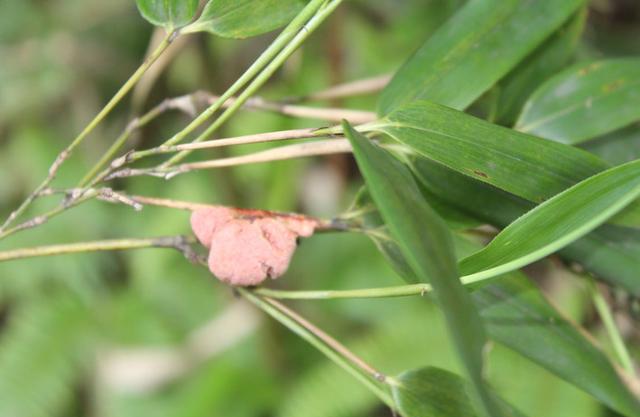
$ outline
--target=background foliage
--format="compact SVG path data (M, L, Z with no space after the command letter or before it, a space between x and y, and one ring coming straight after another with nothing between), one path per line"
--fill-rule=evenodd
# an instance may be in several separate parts
M193 267L172 251L144 250L35 259L0 264L0 417L79 416L320 416L389 415L389 410L355 380L275 322L238 303L233 293L200 268ZM156 29L145 23L130 0L0 1L0 211L4 218L45 176L50 162L138 66ZM307 94L343 82L392 72L465 2L460 0L354 0L345 2L260 92L261 96L276 99ZM564 143L577 143L615 165L638 157L640 135L637 108L614 114L614 131L585 140L585 134L563 135L562 126L574 124L571 113L557 125L534 122L558 104L551 99L589 61L611 59L603 68L631 77L640 73L637 65L612 58L640 54L640 6L634 1L597 0L545 42L557 41L548 53L558 69L548 74L526 74L530 54L522 64L527 79L536 86L562 68L566 68L533 96L515 125L529 133L545 135ZM302 212L329 217L346 210L362 183L351 157L333 156L192 173L169 181L143 177L116 184L132 193L239 206ZM389 375L430 364L463 375L449 340L442 312L419 298L374 300L338 300L290 304ZM222 93L273 39L273 33L239 41L201 34L180 39L159 77L147 76L125 106L118 107L59 173L61 183L80 178L134 115L164 99L202 89ZM365 236L353 234L321 234L302 243L288 274L274 287L337 289L398 285L401 280ZM189 233L187 213L146 206L142 215L127 207L92 201L39 227L0 242L0 249L93 239ZM487 379L500 395L525 414L551 417L616 415L589 395L498 343L491 348ZM593 333L608 354L612 351L582 280L551 257L526 269L562 313ZM511 126L532 89L505 71L495 80L478 75L471 88L462 90L451 105ZM220 137L322 125L316 121L294 119L267 113L242 111L218 133ZM170 113L137 133L134 146L147 149L181 128L188 120L184 114ZM635 301L622 290L609 293L623 320L623 330L635 359L639 356ZM375 96L340 99L328 105L375 111L391 102L383 97L379 105ZM271 145L207 151L212 158L261 149ZM476 84L492 84L505 75L498 86L476 100ZM492 96L503 96L509 107L491 108ZM637 83L618 87L623 94L637 94ZM198 353L204 339L214 346L204 357ZM34 204L33 213L53 205L44 199ZM600 89L597 70L588 81ZM505 225L513 218L486 221ZM526 57L514 55L507 58L516 62Z

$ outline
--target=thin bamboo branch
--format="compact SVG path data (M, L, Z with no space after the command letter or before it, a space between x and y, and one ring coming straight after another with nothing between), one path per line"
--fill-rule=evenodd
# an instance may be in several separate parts
M106 177L105 182L117 178L147 175L170 179L178 175L196 170L235 166L249 164L291 159L312 156L317 156L344 153L350 153L352 150L350 143L345 139L333 139L285 146L240 156L199 162L181 164L174 167L157 167L145 169L138 169L126 168L114 172Z
M196 150L248 144L310 138L319 137L318 132L319 129L313 128L307 128L305 129L297 129L271 132L218 139L195 143L182 144L170 146L164 145L149 149L130 153L124 157L124 161L117 161L112 165L119 166L136 161L145 157L158 154L179 152L185 150Z
M0 231L0 240L5 238L18 232L24 230L39 226L45 223L54 217L69 209L82 203L88 201L96 196L93 192L87 191L86 193L72 200L66 200L58 206L41 215L34 217L29 220L12 227ZM42 195L41 191L38 195Z
M316 300L366 298L385 298L396 297L413 296L417 295L422 296L432 291L430 284L415 284L407 285L386 287L346 290L321 290L299 291L278 290L266 288L256 288L253 293L268 297L281 299Z
M306 101L314 101L331 100L349 97L374 93L383 89L393 77L389 74L353 81L333 86L325 90L297 97L291 97L284 100L289 103L294 103Z
M269 111L292 117L315 119L333 122L339 122L345 119L354 124L361 124L374 121L377 117L376 113L367 111L339 108L333 108L327 107L321 108L296 105L266 100L260 97L254 97L246 100L241 108ZM234 105L237 99L233 97L226 101L223 107L228 108ZM211 96L210 100L216 100L217 96Z
M195 114L196 108L193 95L184 95L177 97L164 100L145 114L139 117L132 119L123 132L103 155L100 159L89 171L78 184L78 187L93 186L108 174L106 171L101 174L97 173L113 160L118 152L125 144L135 131L147 125L161 115L170 110L179 110L192 116Z
M379 371L351 351L345 346L305 318L300 315L283 304L273 299L267 297L263 297L264 300L288 316L321 340L330 347L373 378L383 383L386 378L384 374Z
M40 246L28 248L23 248L0 252L0 262L20 259L78 253L135 249L144 248L170 248L175 249L181 252L189 259L194 259L198 257L190 246L193 240L184 236L174 236L170 237L162 237L138 239L120 239L97 241L82 242L67 244L63 244Z
M89 123L73 141L58 155L48 171L48 175L40 184L23 202L17 209L12 212L0 228L0 237L4 233L10 224L22 214L45 188L53 181L60 167L72 153L88 136L129 92L143 75L162 54L169 46L179 33L176 31L168 33L152 54L149 55L140 66L121 87L102 109Z
M235 102L228 108L201 134L192 141L193 143L201 142L207 139L239 109L281 66L298 47L307 39L310 34L314 32L327 17L341 4L342 0L331 0L324 3L316 13L305 23L291 40L255 78L237 98ZM163 164L162 167L166 168L176 164L190 154L191 150L185 150L175 155ZM182 134L180 138L173 138L166 142L165 145L173 145L179 143L184 137ZM217 103L222 106L226 100L232 97L235 93L230 94L224 94Z
M282 309L283 305L267 298L259 296L244 288L237 288L238 293L312 345L326 356L361 382L389 407L395 409L395 404L391 396L378 384L383 381L391 380L366 363L364 368L360 366L364 362L360 358L355 362L351 361L353 357L358 357L345 347L315 326L307 327L310 323L288 308ZM341 352L334 350L334 346L342 346ZM342 355L345 350L350 353L349 358ZM327 342L328 338L332 341L330 346ZM367 376L372 376L373 380Z
M190 134L212 117L215 112L219 110L226 100L236 94L250 81L264 72L263 69L279 56L279 53L289 45L296 36L304 27L308 20L313 18L322 6L325 0L311 0L307 5L278 36L271 44L252 64L227 90L220 98L220 99L211 105L204 111L186 127L174 135L163 144L168 145L173 145L181 142ZM194 26L188 26L182 30L185 32L194 29Z

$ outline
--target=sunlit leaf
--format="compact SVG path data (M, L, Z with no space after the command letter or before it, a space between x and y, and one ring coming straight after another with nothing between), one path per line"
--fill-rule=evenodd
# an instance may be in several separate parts
M579 64L555 76L539 88L528 101L516 125L517 130L534 134L563 143L576 144L612 131L640 119L640 58L620 58Z
M276 29L286 24L304 7L306 1L300 0L210 0L205 7L200 17L189 27L189 31L207 31L219 36L229 38L245 38L262 34Z
M181 27L189 23L194 17L198 7L198 0L135 0L141 14L144 18L154 25L163 26L170 30Z
M467 2L451 19L438 29L396 74L381 96L378 108L380 114L387 114L402 105L417 99L426 99L459 109L467 107L514 67L568 19L582 4L583 0L484 0Z
M485 413L496 417L500 414L483 381L482 374L483 363L482 354L486 340L482 324L469 296L459 281L451 234L444 223L423 198L409 170L389 153L377 147L345 122L343 125L345 133L351 141L356 159L369 191L391 234L398 243L400 250L417 277L423 282L430 282L434 290L435 297L444 313L450 333L470 379L480 408Z

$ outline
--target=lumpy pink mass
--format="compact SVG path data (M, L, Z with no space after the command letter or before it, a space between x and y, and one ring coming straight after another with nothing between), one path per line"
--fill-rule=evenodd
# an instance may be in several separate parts
M268 278L277 278L286 272L296 247L297 237L307 237L313 234L317 221L301 216L276 214L268 212L217 207L194 210L191 217L191 224L193 231L200 242L209 249L208 265L211 272L222 281L237 286L249 286L258 285Z

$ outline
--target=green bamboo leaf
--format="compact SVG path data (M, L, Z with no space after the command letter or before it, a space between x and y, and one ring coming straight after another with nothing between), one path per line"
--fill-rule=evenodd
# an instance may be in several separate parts
M639 412L639 403L630 392L605 354L584 336L584 332L566 319L549 303L539 289L534 285L520 272L512 271L486 285L482 285L472 293L472 298L484 321L489 336L494 340L510 348L565 380L577 386L611 408L628 416L637 416ZM390 236L386 239L386 244L380 249L394 267L401 275L406 273L408 266L394 240ZM455 241L458 258L463 257L475 252L480 248L478 244L458 237ZM376 223L369 223L369 227L380 230ZM369 236L375 240L381 237ZM366 216L374 216L371 212ZM589 253L597 254L597 250Z
M495 125L464 113L428 101L417 101L393 112L369 128L386 133L418 154L467 175L518 196L537 203L543 202L585 178L609 168L608 164L590 153L574 147L540 138ZM634 203L611 221L612 223L636 227L640 224L640 204Z
M528 97L547 79L561 70L568 65L573 56L580 37L584 29L587 13L586 7L582 7L571 19L543 43L514 69L496 86L499 96L497 108L495 114L495 120L504 125L512 125L516 120Z
M533 208L534 204L426 159L415 157L411 162L414 173L422 185L445 203L449 204L484 222L503 228ZM616 286L621 286L633 294L640 295L640 282L635 271L640 270L640 231L611 225L604 225L560 251L560 255L567 260L578 263L590 272Z
M539 290L520 273L512 272L493 284L485 285L472 293L474 301L480 311L489 334L492 339L505 345L587 392L609 407L629 417L640 415L640 404L623 382L614 367L604 354L584 336L584 332L568 321L552 307Z
M402 67L382 93L378 108L380 114L387 114L402 105L417 99L426 99L460 109L467 107L513 68L567 20L584 2L580 0L485 0L468 2L450 20L440 27Z
M534 202L541 202L582 180L608 168L605 162L582 150L498 126L458 111L428 101L416 101L397 110L387 116L377 128L410 148L418 154L467 175Z
M450 333L473 387L478 407L484 415L501 416L483 381L482 374L483 363L482 353L486 340L482 324L468 294L459 281L451 234L444 223L423 198L409 170L390 154L374 145L344 121L343 127L352 144L356 160L375 203L392 235L398 243L401 252L421 282L430 282L433 287L436 299L444 313Z
M579 64L553 77L540 87L527 102L516 125L517 129L563 143L576 144L622 127L640 119L640 58L619 58Z
M240 39L259 35L277 29L292 20L305 4L305 0L210 0L205 7L200 17L187 30L191 32L206 31L222 37Z
M139 11L144 18L151 23L158 26L164 26L169 31L183 26L189 23L194 17L198 7L198 0L136 0Z
M608 170L587 179L570 188L531 210L508 226L501 232L482 250L462 260L459 268L467 280L472 281L498 275L522 267L542 258L564 247L593 230L622 209L640 195L640 159Z
M468 382L454 373L435 367L425 367L406 371L393 379L392 392L401 414L405 417L474 417L479 415L474 411L471 400L467 394L468 388ZM504 414L512 416L523 416L521 414L503 401L499 400Z

